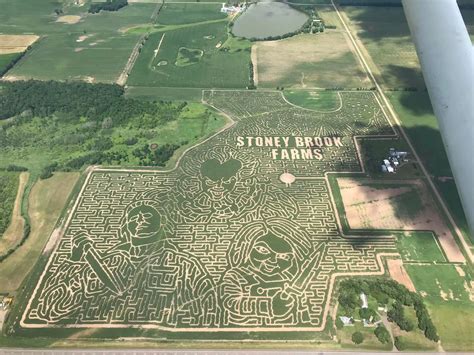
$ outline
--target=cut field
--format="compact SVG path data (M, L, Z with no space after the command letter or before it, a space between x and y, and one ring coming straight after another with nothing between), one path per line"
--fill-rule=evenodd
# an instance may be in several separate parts
M164 33L158 33L151 34L142 50L132 71L127 84L133 86L164 87L219 88L245 88L249 82L250 49L232 52L220 50L219 45L224 43L227 38L226 21L185 27L166 32L158 52L157 49ZM203 52L200 60L185 66L179 66L177 62L181 48L187 48Z
M344 205L345 215L351 228L356 229L414 230L432 230L436 235L449 261L454 262L464 262L465 259L458 246L452 233L427 188L422 181L408 181L389 184L379 183L375 184L367 181L348 178L338 178L338 183Z
M287 88L328 88L341 87L345 88L370 86L368 79L359 63L352 52L349 40L344 32L329 30L321 34L304 34L282 40L256 43L256 61L254 65L257 69L259 86L266 88L282 87Z
M28 212L30 217L31 229L30 234L25 243L6 259L0 263L0 292L16 293L25 278L33 267L41 252L52 232L55 224L65 206L68 197L79 176L79 173L55 173L54 176L46 180L39 180L32 188L29 198L29 208Z
M0 35L0 54L7 54L20 53L26 51L27 47L31 45L38 40L39 36L33 35Z

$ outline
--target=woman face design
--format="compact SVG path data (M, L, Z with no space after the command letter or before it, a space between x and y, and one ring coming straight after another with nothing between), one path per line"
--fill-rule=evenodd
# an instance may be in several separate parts
M250 257L249 259L252 266L261 273L270 276L278 275L292 267L295 258L293 249L287 241L270 233L260 237L256 240L250 253Z

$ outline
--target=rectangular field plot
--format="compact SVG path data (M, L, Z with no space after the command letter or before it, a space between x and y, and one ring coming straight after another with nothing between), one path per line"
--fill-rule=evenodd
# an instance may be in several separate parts
M211 4L189 3L184 3L182 4L176 3L166 4L161 8L157 21L158 25L177 25L221 19L227 18L226 14L220 12L221 4Z
M278 86L288 88L307 88L362 87L371 86L361 66L352 52L349 41L344 32L328 30L324 33L316 35L312 34L305 34L282 40L266 42L259 42L255 44L256 55L253 61L258 73L258 85L267 88L274 88Z
M465 277L465 273L461 268L461 271L456 270L461 266L447 265L417 265L407 264L405 267L418 292L426 297L432 302L453 301L462 302L470 304L470 290L473 286L469 284L469 279Z
M249 70L250 52L244 50L232 53L220 50L220 46L224 43L227 38L226 21L218 23L190 26L170 31L154 33L149 38L142 50L132 71L127 84L132 86L212 88L245 88L249 82Z
M112 35L71 33L62 35L51 35L44 38L8 73L8 77L25 79L30 78L45 80L84 80L92 82L114 82L122 71L137 40L136 36L126 36L118 33Z
M432 232L412 232L401 235L397 238L397 243L401 256L404 261L422 261L431 262L446 261L446 260L436 239Z

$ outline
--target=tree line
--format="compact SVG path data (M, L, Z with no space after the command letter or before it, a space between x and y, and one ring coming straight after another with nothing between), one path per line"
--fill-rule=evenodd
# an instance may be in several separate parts
M88 11L90 13L98 13L101 11L117 11L122 8L128 5L128 1L126 0L107 0L106 2L96 3L92 3Z
M113 117L115 121L121 122L130 117L145 114L155 114L159 111L157 105L151 102L145 102L124 98L124 90L121 86L114 84L91 84L80 82L67 82L30 80L26 81L5 82L0 84L0 120L20 115L27 115L39 117L47 117L59 112L64 118L73 120L79 117L84 117L94 120L101 120L107 117Z

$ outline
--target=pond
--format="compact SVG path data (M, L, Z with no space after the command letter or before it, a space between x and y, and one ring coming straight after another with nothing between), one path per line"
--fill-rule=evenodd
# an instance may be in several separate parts
M290 7L290 6L284 3L272 1L263 1L250 5L236 20L232 29L233 34L238 37L264 39L264 38L278 36L298 30L308 19L307 15Z

